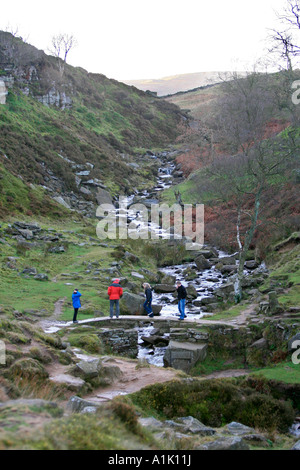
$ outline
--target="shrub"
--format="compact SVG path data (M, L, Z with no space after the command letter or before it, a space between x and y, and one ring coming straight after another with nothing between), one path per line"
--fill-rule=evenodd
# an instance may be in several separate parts
M69 340L71 345L77 347L81 348L88 352L92 354L95 353L99 353L99 354L103 353L103 348L102 343L98 336L95 334L73 334L75 335L70 335Z
M139 428L137 416L136 412L133 406L127 403L121 399L116 399L111 402L110 406L115 415L124 423L126 427L129 431L134 433L138 433Z
M240 422L245 425L252 426L265 430L272 431L276 429L285 432L292 423L295 415L291 402L280 400L268 394L269 389L264 386L265 393L260 393L248 386L246 382L239 385L236 380L224 380L170 382L147 387L132 395L133 402L149 412L154 410L163 417L172 418L180 416L192 416L209 426L219 427L232 421Z

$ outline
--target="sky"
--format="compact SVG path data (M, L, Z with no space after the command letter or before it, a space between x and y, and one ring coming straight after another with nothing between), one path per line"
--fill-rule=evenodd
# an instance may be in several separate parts
M270 30L277 24L276 12L282 12L286 4L285 0L196 0L27 0L14 0L1 3L0 12L0 29L15 33L37 48L49 53L52 37L61 33L75 36L78 45L70 51L67 61L70 65L82 67L89 72L100 73L117 80L156 79L179 74L203 72L252 70L254 63L262 57L266 48L266 39Z

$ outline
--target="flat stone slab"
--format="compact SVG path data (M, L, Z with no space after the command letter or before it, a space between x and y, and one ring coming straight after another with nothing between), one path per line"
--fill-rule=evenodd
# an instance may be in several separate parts
M80 390L85 385L85 381L80 378L74 377L70 375L66 374L59 374L55 376L50 376L49 379L50 380L56 383L64 384L69 388L72 390Z
M171 341L165 353L164 360L164 366L182 370L188 373L192 367L199 361L204 361L207 351L207 344L205 343L201 344L197 343Z

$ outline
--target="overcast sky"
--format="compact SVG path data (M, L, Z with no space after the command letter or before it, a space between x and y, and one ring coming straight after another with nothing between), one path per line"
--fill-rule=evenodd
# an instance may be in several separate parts
M286 0L152 0L14 0L3 2L0 11L0 30L16 31L31 44L47 53L52 37L60 33L72 34L77 38L78 46L71 51L68 57L68 63L75 66L80 66L91 72L102 73L117 80L155 78L187 73L210 71L239 70L252 68L253 63L263 54L268 28L274 27L276 20L276 11L281 12L286 4Z

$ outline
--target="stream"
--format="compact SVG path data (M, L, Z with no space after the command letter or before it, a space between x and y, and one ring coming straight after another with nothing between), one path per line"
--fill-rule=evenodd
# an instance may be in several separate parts
M186 301L186 314L188 319L199 319L213 314L208 312L205 307L201 307L201 300L212 295L213 291L224 283L228 279L212 266L204 271L198 271L194 262L187 262L187 263L169 266L161 268L160 271L167 275L173 276L175 280L180 280L186 288L190 284L197 290L197 298ZM164 231L161 227L153 223L145 221L139 218L137 211L130 208L131 204L140 203L146 205L159 203L158 196L160 192L172 186L173 180L173 173L176 167L173 161L167 161L159 168L155 187L150 190L146 190L133 195L128 196L124 199L127 205L127 211L121 210L117 207L114 213L119 217L126 217L126 225L130 224L131 230L140 232L141 230L153 231L162 238L169 238L169 233ZM167 346L161 347L147 345L141 338L150 336L154 331L154 325L148 324L143 328L139 328L138 335L139 351L138 358L146 361L150 364L163 367L163 358ZM153 304L162 306L160 317L169 317L179 318L177 295L176 293L157 293L153 291ZM47 333L54 333L64 326L66 326L66 322L55 321L50 322L46 322L44 330ZM189 267L196 275L192 281L185 280L184 271ZM218 257L228 256L228 254L217 250L218 252ZM168 333L162 336L168 340ZM154 156L151 158L158 158Z

